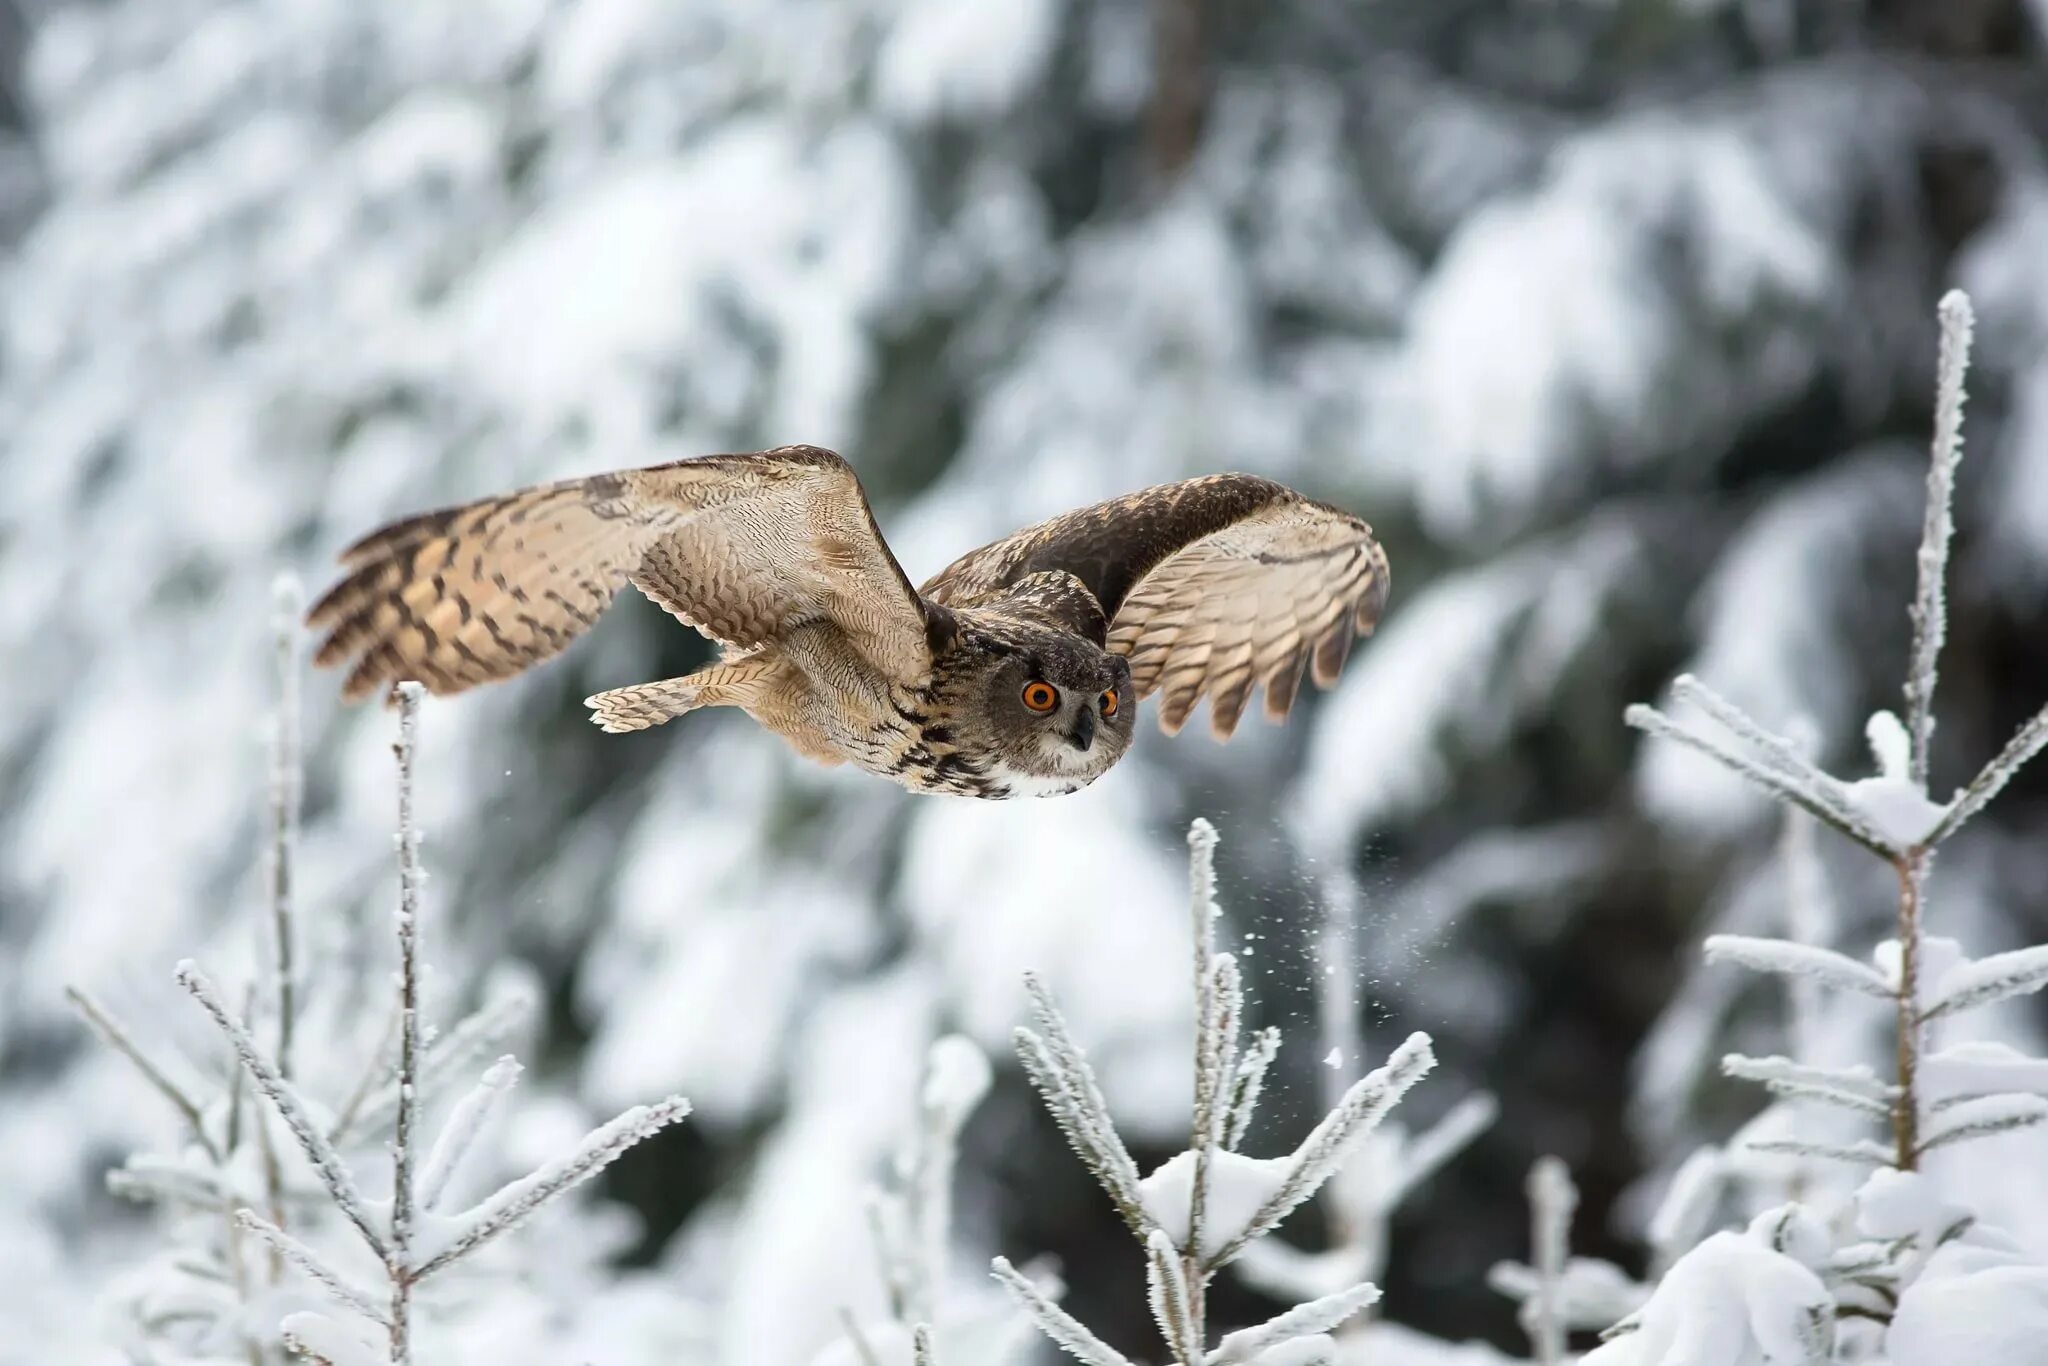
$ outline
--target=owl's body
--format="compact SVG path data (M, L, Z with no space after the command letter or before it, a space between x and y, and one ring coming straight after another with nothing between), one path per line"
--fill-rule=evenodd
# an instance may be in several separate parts
M309 624L329 629L317 662L354 661L344 693L352 699L410 677L443 694L517 673L567 646L627 582L723 646L720 660L688 676L615 689L589 699L595 721L610 732L644 729L703 706L736 706L812 760L851 764L915 790L991 798L1066 794L1092 782L1127 752L1139 699L1162 692L1161 727L1173 733L1205 695L1217 736L1231 733L1254 685L1264 685L1268 716L1285 716L1305 667L1328 687L1355 632L1370 632L1386 598L1386 559L1362 522L1259 478L1227 474L1160 487L1068 514L969 554L915 590L884 544L851 468L830 451L795 446L757 454L708 457L552 484L405 520L371 534L343 555L350 573L309 612Z

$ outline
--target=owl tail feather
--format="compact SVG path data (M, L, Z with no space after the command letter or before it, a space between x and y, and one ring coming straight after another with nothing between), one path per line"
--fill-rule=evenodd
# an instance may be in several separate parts
M720 705L743 705L764 671L757 661L745 660L713 665L692 674L605 691L584 699L593 723L606 732L616 734L648 729L701 707Z

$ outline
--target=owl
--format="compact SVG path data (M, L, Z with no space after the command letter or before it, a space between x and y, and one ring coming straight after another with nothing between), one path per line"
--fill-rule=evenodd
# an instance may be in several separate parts
M307 624L326 633L315 662L349 666L343 695L353 701L409 678L442 695L512 676L556 654L592 625L626 583L723 647L717 662L684 676L618 688L586 699L594 721L607 732L641 731L701 707L735 706L814 761L851 764L917 791L995 798L1068 794L1099 778L1129 750L1140 701L1157 694L1160 727L1174 735L1205 696L1215 736L1229 737L1258 685L1269 719L1285 718L1305 670L1324 688L1333 684L1355 635L1372 632L1389 591L1388 561L1364 521L1259 477L1228 473L1161 485L1059 516L967 554L915 588L883 540L853 468L831 450L792 445L759 453L713 455L551 483L401 520L365 536L341 555L346 575L309 610Z

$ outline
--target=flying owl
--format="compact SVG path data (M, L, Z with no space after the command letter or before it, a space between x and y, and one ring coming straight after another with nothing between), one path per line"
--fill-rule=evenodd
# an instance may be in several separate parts
M704 706L736 706L814 761L853 764L914 790L994 798L1072 793L1108 771L1130 747L1139 700L1158 693L1160 727L1174 735L1205 696L1216 737L1230 736L1257 684L1269 719L1286 717L1305 669L1321 687L1333 685L1354 636L1374 629L1390 586L1386 557L1364 521L1259 477L1229 473L1162 485L1065 514L971 552L915 588L884 542L853 469L833 451L795 445L759 453L714 455L552 483L406 519L371 533L342 554L346 575L308 611L308 625L327 631L316 664L351 664L343 694L351 701L408 678L441 695L512 676L560 651L597 619L626 582L724 648L717 662L685 676L614 689L585 700L606 732L639 731Z

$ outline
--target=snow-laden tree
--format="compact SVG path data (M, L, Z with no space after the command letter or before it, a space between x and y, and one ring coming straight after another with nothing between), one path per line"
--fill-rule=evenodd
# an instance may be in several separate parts
M266 588L280 566L317 581L332 550L382 518L542 476L802 438L852 454L913 574L1027 519L1155 479L1231 466L1282 477L1365 512L1393 551L1393 610L1335 695L1284 731L1160 742L1078 797L996 810L917 800L795 763L727 717L615 742L582 725L577 698L625 678L687 669L700 646L656 613L631 608L548 671L434 712L417 794L449 923L437 959L449 1012L485 1004L509 957L546 1005L534 1069L506 1106L514 1159L538 1161L619 1107L680 1090L693 1118L614 1170L647 1224L637 1249L725 1327L714 1360L801 1364L888 1300L868 1268L865 1192L915 1109L927 1044L950 1030L1003 1057L1035 967L1090 1051L1121 1132L1162 1157L1185 1136L1177 830L1198 810L1239 832L1220 873L1269 897L1232 896L1255 1021L1301 1032L1311 907L1357 875L1367 1052L1426 1028L1452 1081L1485 1082L1507 1118L1417 1192L1389 1228L1386 1314L1518 1343L1479 1273L1524 1248L1521 1177L1538 1152L1565 1158L1581 1187L1579 1244L1639 1259L1648 1194L1755 1110L1717 1060L1770 1038L1778 995L1692 963L1699 934L1777 931L1771 811L1710 766L1630 738L1619 710L1687 671L1774 727L1805 724L1820 763L1846 768L1900 676L1938 295L1966 284L1984 315L1972 461L1963 468L1938 766L1993 752L2043 692L2048 286L2038 97L2019 61L2041 50L2041 7L2018 0L1522 0L1235 3L1164 0L720 0L107 2L40 7L22 81L45 202L0 271L0 1168L1 1320L68 1361L107 1339L84 1306L143 1246L136 1212L104 1193L103 1169L176 1133L68 1010L67 982L182 1055L218 1049L166 972L186 954L243 979L263 887ZM1064 1256L1074 1315L1134 1352L1152 1333L1124 1228L1093 1201L1009 1068L960 1140L962 1247ZM386 728L311 684L299 879L310 962L383 914ZM2040 939L2040 779L2022 779L1944 855L1946 929L1980 956ZM1883 880L1823 851L1841 941L1864 940ZM1307 1132L1320 1048L1283 1050L1268 1114ZM1988 1041L2029 1046L2039 1018L2009 1007ZM1265 1320L1272 1303L1218 1298L1219 1328Z

